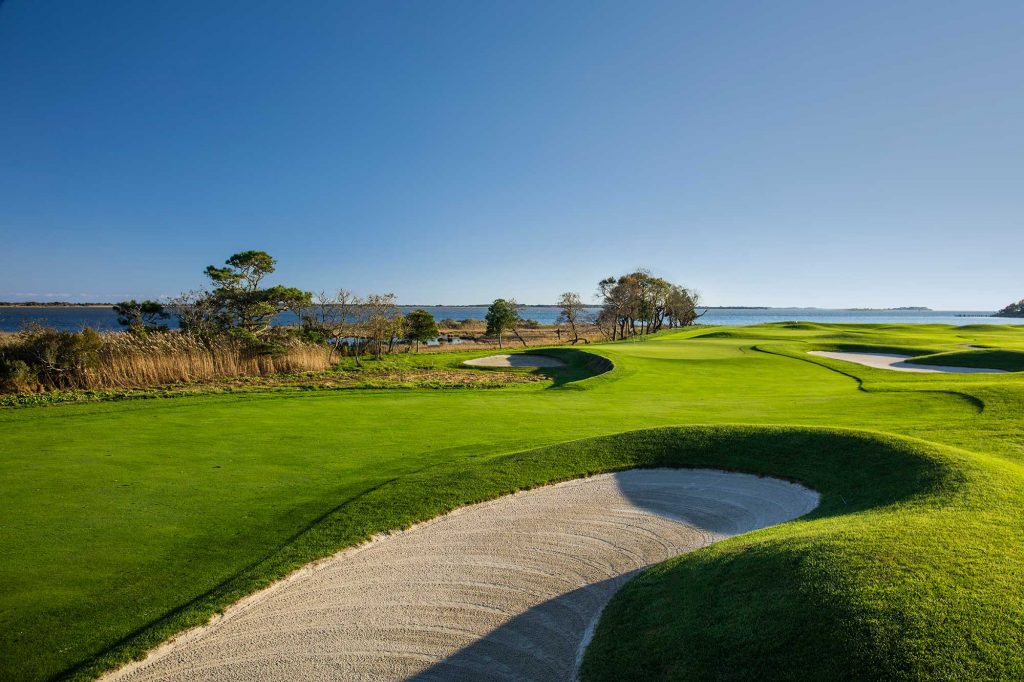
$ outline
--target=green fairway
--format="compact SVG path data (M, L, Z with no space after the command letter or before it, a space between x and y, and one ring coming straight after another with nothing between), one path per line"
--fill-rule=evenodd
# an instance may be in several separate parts
M1024 373L973 375L905 374L807 355L806 350L871 350L946 357L952 366L991 358L1014 370L1024 349L1024 328L803 324L689 330L585 349L612 361L614 370L588 378L598 367L576 354L553 381L490 389L410 389L249 393L0 410L0 626L0 679L87 677L131 657L300 565L379 532L525 486L605 470L639 465L714 466L796 478L824 494L821 508L804 520L743 536L655 567L627 586L608 608L584 662L584 678L750 676L793 679L801 669L815 677L968 678L1024 676L1024 468ZM433 356L415 362L453 365L468 355Z

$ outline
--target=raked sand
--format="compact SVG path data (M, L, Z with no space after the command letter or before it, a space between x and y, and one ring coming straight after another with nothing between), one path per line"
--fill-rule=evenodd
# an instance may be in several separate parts
M189 632L107 678L121 680L572 680L589 634L612 593L641 568L724 538L799 517L817 506L818 495L804 487L776 479L707 470L655 469L606 474L535 489L465 508L310 565L268 589L238 603L209 625Z
M905 361L914 356L894 354L880 353L822 351L809 351L809 354L839 360L847 361L875 368L906 372L925 373L947 373L968 374L991 373L1005 373L1005 370L982 368L948 366L938 365L914 364Z
M495 368L518 367L563 367L565 363L556 358L532 354L500 354L467 360L463 364L470 366Z

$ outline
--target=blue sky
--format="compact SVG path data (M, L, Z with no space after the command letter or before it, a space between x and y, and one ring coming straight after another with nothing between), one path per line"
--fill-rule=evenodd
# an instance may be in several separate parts
M1016 2L445 2L126 1L6 0L0 11L0 299L107 300L170 295L202 284L202 268L242 249L265 249L280 260L276 281L305 288L395 292L403 303L474 303L508 295L528 303L551 302L565 289L591 294L600 278L642 266L700 290L711 305L892 306L993 309L1024 295L1024 3Z

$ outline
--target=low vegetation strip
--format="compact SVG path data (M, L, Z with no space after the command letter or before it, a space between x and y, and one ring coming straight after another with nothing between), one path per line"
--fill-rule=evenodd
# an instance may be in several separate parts
M101 334L88 330L76 333L44 329L33 329L16 334L0 334L0 394L27 394L59 390L135 389L179 383L207 381L247 377L271 377L277 375L326 370L333 365L328 347L290 339L282 342L274 353L259 352L238 339L230 337L204 339L184 334L170 333L144 335L124 333Z
M346 358L330 369L315 372L275 373L264 375L217 376L200 373L192 380L155 385L149 388L131 388L130 381L122 388L91 389L75 388L37 392L0 394L0 407L23 407L75 403L262 392L286 393L299 391L360 389L367 390L404 389L500 388L520 384L545 384L552 381L559 386L610 371L613 366L605 357L570 348L539 349L542 355L522 354L501 357L524 358L520 368L541 368L540 372L496 371L503 368L512 369L517 365L504 364L486 371L475 371L472 358L464 362L464 358L476 355L491 357L481 350L448 355L434 354L404 354L364 360L357 365L351 358ZM272 364L275 358L269 357L264 360ZM279 366L288 358L278 359Z

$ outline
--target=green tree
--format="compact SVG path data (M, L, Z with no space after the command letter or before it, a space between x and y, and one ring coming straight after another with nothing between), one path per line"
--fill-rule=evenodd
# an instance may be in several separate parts
M669 327L691 325L700 315L696 313L698 298L696 293L657 277L645 270L639 270L617 278L612 277L599 281L599 291L603 298L603 309L598 318L598 326L613 340L639 334L650 334L659 331L667 323Z
M669 328L690 326L707 311L697 313L700 298L698 293L677 285L673 285L666 299L664 308L669 324Z
M1024 298L1022 300L1016 303L1011 303L993 315L999 317L1024 317Z
M208 266L205 271L214 288L208 297L215 311L213 317L220 327L250 340L258 340L269 331L274 317L287 310L300 310L312 304L312 294L296 288L277 285L261 289L261 284L264 278L275 271L276 262L267 252L251 250L232 255L225 263L225 267Z
M420 343L427 341L438 336L438 329L432 314L422 309L418 309L408 314L405 319L405 329L406 337L409 341L415 342L415 346L417 353L420 347Z
M117 314L117 319L119 324L126 327L133 333L142 334L155 331L168 331L168 325L162 321L169 319L170 315L160 303L150 300L145 300L141 302L132 299L120 302L112 306L113 311Z
M499 349L503 347L502 337L506 331L515 330L520 320L518 309L519 307L514 300L496 299L489 307L485 317L487 325L486 332L487 336L497 336L499 344Z

